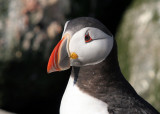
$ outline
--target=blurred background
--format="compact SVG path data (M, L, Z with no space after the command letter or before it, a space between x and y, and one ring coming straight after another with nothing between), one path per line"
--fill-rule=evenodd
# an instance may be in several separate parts
M61 38L63 27L66 21L81 16L88 16L96 18L106 25L116 38L118 43L118 51L120 64L122 71L125 76L140 95L153 105L156 109L160 111L160 0L0 0L0 110L0 114L12 114L11 112L21 114L41 113L50 114L58 114L60 102L70 74L70 70L49 74L46 73L47 63L51 52L56 44ZM5 112L4 110L9 111L9 112Z

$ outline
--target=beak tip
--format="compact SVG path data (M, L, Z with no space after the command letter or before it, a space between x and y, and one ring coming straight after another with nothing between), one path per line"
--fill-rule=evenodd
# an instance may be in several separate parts
M47 72L48 74L54 72L55 71L53 67L53 66L49 60L49 62L47 68Z
M47 74L51 73L51 70L47 68Z
M56 69L52 66L48 66L47 68L47 72L48 74L54 72L61 71L61 69Z
M51 70L47 70L47 74L49 74L56 71Z
M48 74L56 71L53 67L49 66L47 68L47 72Z

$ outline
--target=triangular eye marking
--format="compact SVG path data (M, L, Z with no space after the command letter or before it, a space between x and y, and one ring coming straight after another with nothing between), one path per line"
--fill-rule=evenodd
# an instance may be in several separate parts
M89 33L88 31L85 35L85 42L87 43L92 41L93 40L89 34Z

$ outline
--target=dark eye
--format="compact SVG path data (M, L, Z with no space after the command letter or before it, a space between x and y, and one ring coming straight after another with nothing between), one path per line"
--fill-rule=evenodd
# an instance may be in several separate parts
M92 41L92 39L89 34L88 32L85 36L85 42L87 43L91 41Z

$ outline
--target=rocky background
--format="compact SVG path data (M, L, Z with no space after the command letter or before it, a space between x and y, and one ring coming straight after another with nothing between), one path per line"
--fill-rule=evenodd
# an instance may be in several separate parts
M107 26L116 38L118 42L119 52L119 59L122 72L131 83L139 94L140 94L158 110L160 111L160 50L159 52L160 44L160 34L159 30L160 26L160 1L158 0L104 0L38 0L0 0L0 108L11 112L24 114L33 113L58 114L60 102L62 96L70 74L70 70L67 71L49 74L46 73L47 62L51 52L58 41L60 40L65 22L76 17L85 16L90 16L98 19ZM2 110L2 114L6 114L8 113Z
M117 40L118 38L119 48L119 58L121 66L123 69L124 75L129 76L128 78L130 82L139 94L140 94L149 102L160 111L160 49L160 1L158 0L140 0L142 1L135 0L126 11L118 30L116 34Z

